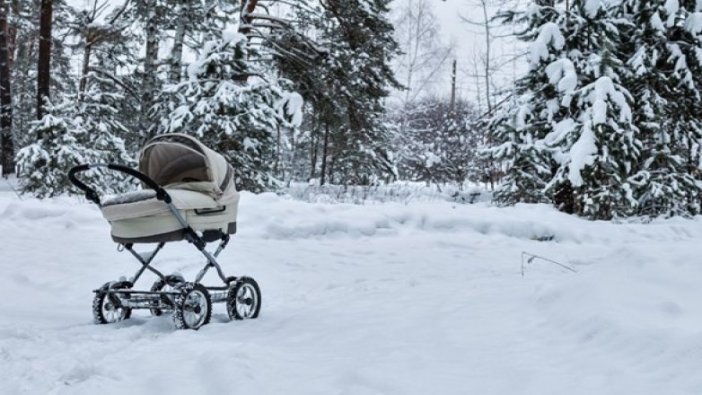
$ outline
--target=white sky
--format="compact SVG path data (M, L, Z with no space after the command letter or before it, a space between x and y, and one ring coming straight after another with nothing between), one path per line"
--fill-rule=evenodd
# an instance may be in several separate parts
M463 21L461 16L479 22L484 20L479 0L433 0L434 12L441 25L440 29L445 42L451 42L455 47L455 55L458 65L458 70L457 84L460 95L464 98L475 102L477 98L476 79L470 74L474 74L473 65L476 57L485 52L485 33L480 27L471 25ZM512 38L493 39L492 48L494 59L493 63L503 63L513 58L525 46ZM504 65L492 75L495 87L504 88L509 87L514 78L525 70L526 62L520 58ZM435 93L449 95L450 89L450 68L446 67L442 74L444 78L434 88ZM506 0L504 7L520 4L520 0ZM492 15L497 11L498 7L492 6L489 11ZM500 34L510 33L510 28L499 31ZM498 0L487 0L488 4L497 4ZM405 0L394 0L398 3Z

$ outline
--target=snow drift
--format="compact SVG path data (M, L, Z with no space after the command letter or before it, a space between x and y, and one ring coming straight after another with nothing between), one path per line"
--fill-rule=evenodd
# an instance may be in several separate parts
M19 201L7 194L0 195L0 285L2 292L0 331L0 393L17 394L150 394L158 392L204 394L219 393L382 394L514 394L702 394L702 378L697 372L702 353L702 317L699 254L702 220L661 220L650 224L591 222L564 215L546 206L522 205L511 208L431 202L411 204L339 205L303 203L271 194L241 195L240 232L222 257L223 266L259 279L264 303L259 320L229 323L225 312L215 309L212 323L198 331L175 331L168 317L151 317L140 311L126 322L111 326L93 326L90 313L91 291L108 280L131 274L137 267L129 257L118 254L97 208L73 199ZM156 267L189 275L200 268L199 256L186 245L168 245ZM576 267L576 274L537 260L520 276L520 253L526 250Z

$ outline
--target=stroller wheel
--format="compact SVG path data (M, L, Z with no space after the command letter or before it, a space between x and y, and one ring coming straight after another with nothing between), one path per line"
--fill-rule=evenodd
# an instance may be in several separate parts
M253 278L247 277L240 277L229 290L227 301L227 309L230 319L240 320L247 319L254 319L258 317L261 306L261 294L259 286Z
M131 308L122 306L119 298L114 294L105 292L109 289L130 289L133 285L128 282L117 282L119 283L108 282L97 291L92 304L93 319L96 324L110 324L122 321L130 318L131 314ZM127 294L124 298L128 298Z
M184 278L179 275L170 275L166 277L166 281L160 279L154 282L150 290L153 292L168 291L173 291L181 284L185 282ZM174 297L166 295L161 295L160 299L160 303L164 305L172 307L174 304ZM159 308L153 308L149 310L153 316L160 316L163 314L163 310Z
M210 321L212 311L212 307L210 295L206 288L200 284L192 283L185 283L179 288L181 292L175 299L174 304L173 318L176 328L181 329L198 329Z

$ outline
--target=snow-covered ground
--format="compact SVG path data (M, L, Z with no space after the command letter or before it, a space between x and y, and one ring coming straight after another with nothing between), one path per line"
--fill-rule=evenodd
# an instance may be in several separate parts
M212 323L197 331L174 331L170 317L153 318L141 310L126 322L110 326L93 326L90 310L93 289L122 275L131 275L138 265L126 252L118 253L97 208L77 200L21 201L7 190L0 193L0 394L468 394L702 394L702 263L702 219L662 221L644 225L589 222L563 215L545 206L492 207L485 205L457 205L445 202L392 203L365 205L303 203L270 194L242 196L238 234L221 260L228 273L256 277L264 294L260 319L230 323L222 306L216 305ZM166 271L179 271L192 278L203 260L188 243L169 244L155 266ZM538 259L528 265L524 278L519 271L522 250L575 267L577 274Z

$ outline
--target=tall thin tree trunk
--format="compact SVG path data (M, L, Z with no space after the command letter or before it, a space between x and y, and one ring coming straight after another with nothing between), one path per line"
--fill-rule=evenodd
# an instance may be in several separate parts
M493 112L492 111L491 85L490 87L491 79L491 38L490 19L488 15L487 4L486 0L482 0L482 8L484 20L485 36L486 46L485 69L484 71L486 100L489 113Z
M328 123L325 123L324 139L323 152L322 160L321 175L320 185L325 185L327 168L328 145L329 133L329 127Z
M454 59L452 67L451 84L450 108L451 111L455 108L456 94L456 90L457 68L457 60Z
M9 67L12 72L13 66L16 56L17 44L16 46L18 31L17 22L11 24L8 17L8 47ZM12 0L10 11L9 9L10 14L15 16L15 19L19 14L19 0Z
M91 36L89 32L88 32L85 39L85 46L84 50L82 67L81 76L79 84L79 92L84 95L87 85L87 81L89 69L91 55L92 49Z
M330 151L331 160L329 161L328 170L328 174L327 178L329 183L333 185L335 184L335 178L334 180L335 170L335 166L337 158L337 156L335 150L331 149Z
M12 133L12 106L11 83L9 45L9 28L8 23L9 5L6 0L0 0L0 163L3 177L13 173L15 168L14 157L14 147Z
M251 24L253 21L253 17L251 16L256 8L259 0L241 0L241 7L239 25L238 32L248 37L251 32ZM235 78L235 82L236 81L242 84L246 83L248 80L248 75L240 75Z
M258 0L241 0L241 8L239 26L239 32L245 35L249 34L252 31L250 26L253 20L251 16L258 4Z
M414 19L412 15L413 6L411 0L409 1L408 7L408 11L410 14L408 21L409 25L407 29L407 41L405 46L408 52L407 55L407 76L405 89L405 95L404 104L405 110L407 110L411 94L411 87L413 75L413 70L416 58L416 50L413 55L412 49L413 27L413 23Z
M149 115L154 99L154 93L157 87L157 66L159 47L158 28L159 30L158 21L159 22L157 6L154 0L147 1L148 9L148 17L146 21L146 47L144 63L144 69L141 113L142 117L142 125L146 130L150 130L153 126Z
M173 48L171 55L170 63L169 80L174 83L179 82L181 78L182 60L182 56L184 43L184 39L186 34L186 27L189 7L187 6L189 0L182 0L178 12L178 22L175 33Z
M39 45L38 64L37 87L37 119L41 119L44 114L44 101L49 98L50 94L51 53L52 39L53 0L41 0L40 17L40 30Z
M277 133L276 146L276 158L274 166L274 173L276 176L280 176L280 179L284 179L285 175L281 165L282 157L282 149L281 145L282 139L280 126L278 125L276 128Z
M319 139L317 131L315 131L311 137L311 164L310 179L314 179L316 174L316 168L318 159Z

